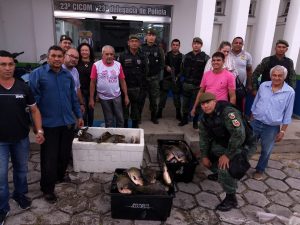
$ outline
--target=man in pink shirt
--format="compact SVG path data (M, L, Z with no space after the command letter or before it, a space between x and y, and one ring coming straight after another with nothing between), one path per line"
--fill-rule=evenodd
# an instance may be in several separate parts
M224 54L220 52L215 52L212 57L212 64L213 70L205 72L202 79L200 86L200 90L199 91L191 113L192 117L194 115L197 108L199 104L199 100L201 96L204 92L208 92L212 93L216 95L216 100L222 100L229 101L233 104L236 104L235 85L235 77L232 73L225 69L223 67L225 60Z
M124 127L124 120L123 115L121 94L120 85L124 96L124 101L125 105L129 105L129 100L127 92L127 88L123 71L122 67L120 63L114 60L115 52L114 47L107 45L102 48L102 60L95 62L92 68L91 74L90 91L90 95L89 106L94 109L95 105L94 99L93 97L96 89L99 97L103 112L105 121L105 127L114 127L115 122L117 127Z

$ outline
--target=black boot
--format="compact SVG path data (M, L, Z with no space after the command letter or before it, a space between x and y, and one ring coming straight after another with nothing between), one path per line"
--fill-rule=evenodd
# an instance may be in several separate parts
M182 120L182 117L180 108L177 108L176 111L176 119L180 121Z
M194 129L198 129L198 121L199 115L195 115L193 119L193 127Z
M179 126L183 126L187 124L188 124L188 114L183 114L181 122L177 125Z
M157 121L156 113L155 112L151 112L151 121L155 124L159 124L158 119Z
M215 173L211 174L207 176L208 180L215 181L219 180L218 179L218 173Z
M226 194L226 196L224 200L216 207L216 210L223 211L229 211L233 208L236 208L238 204L235 194Z
M128 120L126 118L124 121L124 128L128 128Z
M159 109L158 110L156 117L158 119L162 118L162 109L161 108Z
M132 128L139 128L138 124L138 120L132 120Z

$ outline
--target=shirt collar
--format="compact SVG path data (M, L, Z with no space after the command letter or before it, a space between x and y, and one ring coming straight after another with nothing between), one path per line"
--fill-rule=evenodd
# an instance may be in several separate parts
M283 92L290 91L290 89L287 83L284 81L284 83L281 89L278 91L276 92ZM272 81L270 81L266 83L267 84L265 85L271 89L272 89Z

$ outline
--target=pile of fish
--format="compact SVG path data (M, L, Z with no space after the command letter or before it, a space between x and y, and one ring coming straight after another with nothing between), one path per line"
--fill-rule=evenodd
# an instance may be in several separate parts
M125 141L125 135L115 134L111 134L111 133L107 131L103 133L100 137L96 138L92 137L94 136L88 132L88 127L84 127L79 130L77 134L78 140L78 141L87 142L106 143L135 143L135 144L139 143L138 137L132 136L130 141L128 142Z
M116 182L116 187L119 193L126 194L135 194L158 195L167 195L172 183L169 173L165 164L162 173L151 168L147 167L140 169L133 167L123 171L123 173L119 174L115 173L116 179L115 184Z
M169 145L169 144L162 145L162 149L165 155L166 162L171 163L186 163L190 161L191 159L191 154L187 145L185 142L180 141L178 144L174 145L173 144Z

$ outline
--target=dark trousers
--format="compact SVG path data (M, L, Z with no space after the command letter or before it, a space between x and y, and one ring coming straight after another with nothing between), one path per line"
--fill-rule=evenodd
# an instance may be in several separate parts
M40 153L41 160L41 179L40 183L41 189L44 193L53 193L55 188L56 181L61 179L64 177L68 164L69 160L71 156L72 144L74 137L74 125L67 126L63 126L50 128L46 127L43 127L44 131L45 141L41 146L41 155Z

